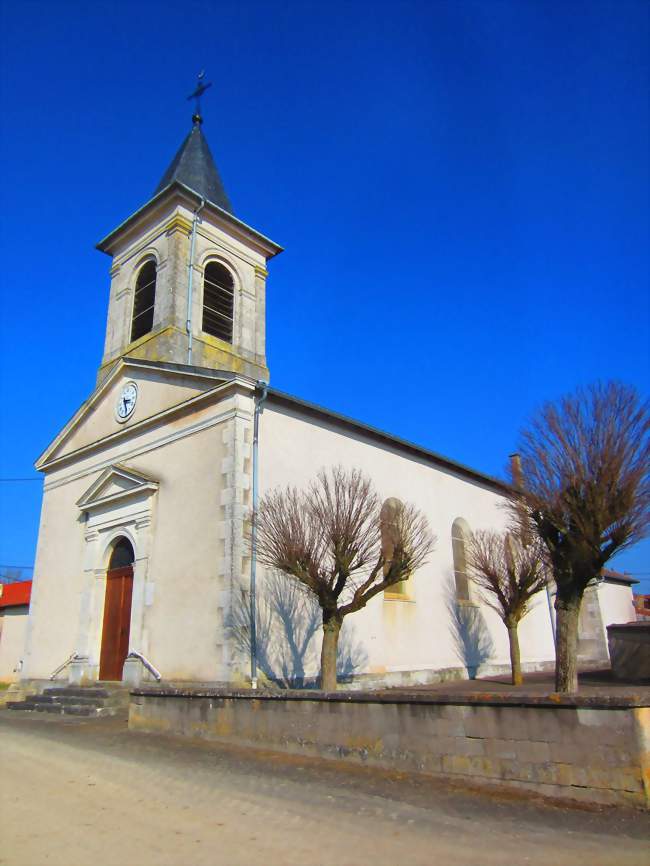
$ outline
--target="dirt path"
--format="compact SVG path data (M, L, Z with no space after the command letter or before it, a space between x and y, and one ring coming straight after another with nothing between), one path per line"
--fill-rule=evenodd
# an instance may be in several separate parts
M0 711L0 862L5 866L201 866L311 866L361 866L432 866L436 864L479 866L510 864L597 866L650 866L650 816L615 810L589 812L552 808L534 801L498 800L428 782L361 771L340 770L322 762L298 760L164 737L129 734L124 723L113 719L86 721L46 718Z

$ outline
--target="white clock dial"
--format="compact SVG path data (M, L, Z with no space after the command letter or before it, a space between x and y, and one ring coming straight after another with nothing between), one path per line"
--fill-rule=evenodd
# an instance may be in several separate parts
M133 412L136 404L137 396L137 386L132 381L123 386L116 405L116 415L119 421L125 421Z

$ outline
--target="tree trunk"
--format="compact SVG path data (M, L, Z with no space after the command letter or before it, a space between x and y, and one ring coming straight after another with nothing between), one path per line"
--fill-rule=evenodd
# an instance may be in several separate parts
M329 614L323 611L323 637L321 655L321 681L320 686L323 691L335 691L337 688L337 658L338 642L342 622L334 615Z
M518 635L517 624L507 626L509 641L512 679L512 684L518 686L522 684L523 680L521 669L520 649Z
M578 692L577 644L578 640L578 623L581 601L581 597L573 596L567 599L561 599L556 595L555 607L556 611L556 661L555 684L556 692L573 694Z

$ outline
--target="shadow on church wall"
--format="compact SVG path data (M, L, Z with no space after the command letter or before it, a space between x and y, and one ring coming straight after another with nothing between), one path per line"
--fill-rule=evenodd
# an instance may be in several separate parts
M493 641L480 608L476 604L465 602L459 602L457 598L455 581L453 576L448 579L445 589L446 606L448 611L451 631L457 656L466 669L469 679L475 679L479 667L493 656L495 651Z
M256 620L258 670L269 680L282 688L316 688L320 663L321 610L316 599L291 580L278 573L268 573L258 588ZM339 639L337 670L340 681L344 681L364 669L367 663L367 654L361 642L355 639L353 627L346 618ZM250 657L250 614L248 593L242 592L236 600L227 626L236 652L247 661Z

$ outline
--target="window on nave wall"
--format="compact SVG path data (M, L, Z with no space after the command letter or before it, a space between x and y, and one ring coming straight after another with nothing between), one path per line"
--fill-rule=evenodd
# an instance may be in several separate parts
M395 545L399 539L399 521L400 515L404 508L403 501L392 497L385 500L380 511L380 525L382 553L385 559L384 576L388 573ZM406 581L401 581L385 589L385 594L406 596Z
M204 280L202 331L232 344L233 336L234 286L234 281L231 273L225 266L216 262L210 262L205 266Z
M136 281L131 334L131 343L151 331L153 326L156 286L156 263L152 260L145 263L140 270Z
M467 571L467 544L469 540L470 531L467 522L462 518L457 518L452 525L452 547L456 596L457 600L462 601L469 601L469 581Z

